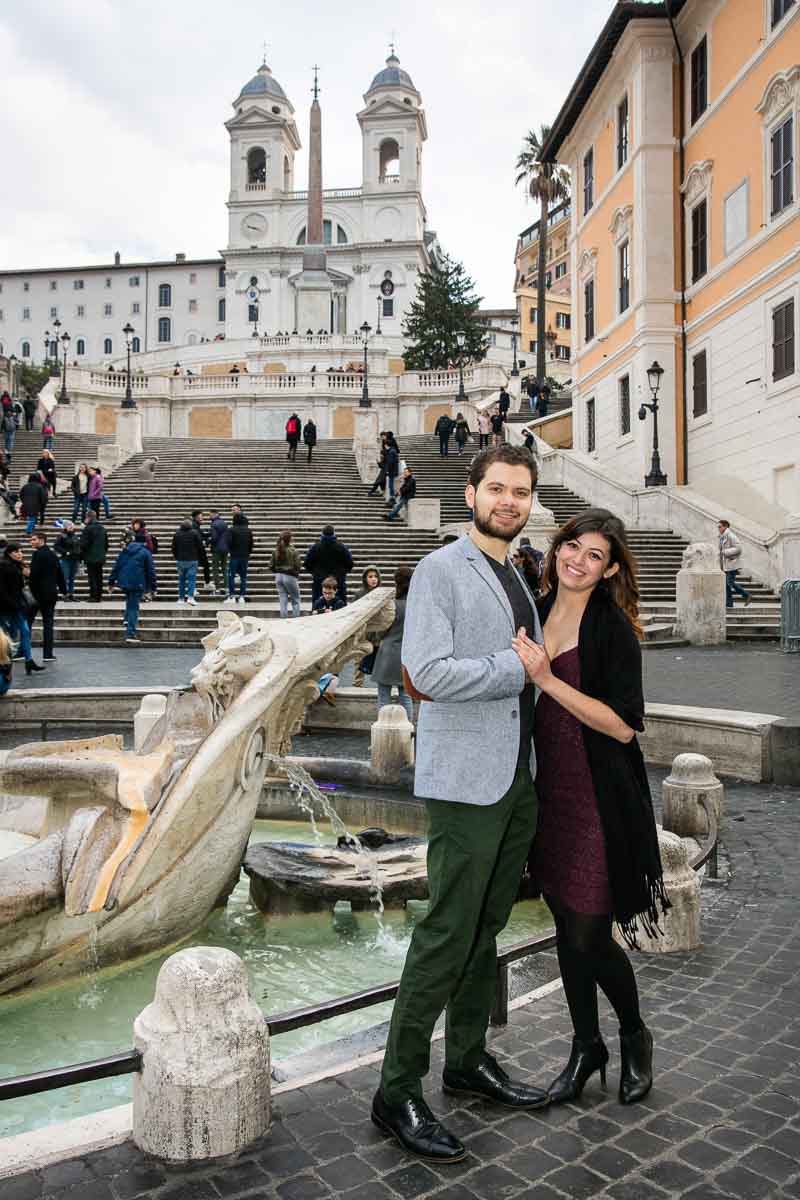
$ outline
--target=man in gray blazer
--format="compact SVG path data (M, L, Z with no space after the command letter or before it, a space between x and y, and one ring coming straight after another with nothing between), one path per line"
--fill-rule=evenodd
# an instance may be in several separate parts
M372 1105L372 1120L415 1154L442 1163L459 1161L466 1154L463 1145L435 1117L423 1099L421 1081L429 1070L431 1034L440 1013L447 1008L444 1090L489 1099L512 1108L539 1108L549 1102L545 1091L511 1080L485 1047L485 1037L495 989L496 936L507 924L536 827L535 758L532 742L535 691L511 642L521 626L536 642L543 640L533 597L508 558L508 547L528 520L537 476L534 460L526 450L503 443L480 454L472 463L465 498L475 520L469 535L428 555L415 569L407 602L402 658L411 686L422 695L416 746L415 793L426 801L429 831L428 864L429 912L414 930L392 1016L380 1086Z

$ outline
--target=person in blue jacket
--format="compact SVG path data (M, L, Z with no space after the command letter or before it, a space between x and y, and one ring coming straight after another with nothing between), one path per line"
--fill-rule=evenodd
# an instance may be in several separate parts
M157 584L154 560L146 545L146 534L138 531L134 540L125 546L117 558L108 581L109 590L117 587L125 593L126 601L125 613L126 633L126 644L140 644L141 639L137 635L140 605L143 593L156 593Z

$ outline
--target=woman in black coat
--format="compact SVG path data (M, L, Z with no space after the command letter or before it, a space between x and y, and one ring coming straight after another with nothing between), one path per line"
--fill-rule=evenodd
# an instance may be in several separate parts
M5 546L0 563L0 625L12 640L19 641L21 650L25 660L27 674L46 669L33 661L29 624L27 620L27 607L24 595L25 572L22 548L18 543L10 542Z
M44 478L46 482L46 486L54 497L56 493L57 476L55 460L50 450L45 449L37 462L37 469Z
M619 1098L625 1104L644 1098L652 1084L652 1037L642 1021L635 975L624 949L611 937L614 920L628 944L635 946L639 920L650 935L656 932L659 913L667 910L655 823L643 757L634 733L644 729L637 577L623 524L606 509L589 509L561 528L548 553L543 582L545 597L539 604L545 645L539 646L523 635L513 640L530 680L541 690L536 709L538 824L530 865L532 878L552 911L556 927L559 963L574 1030L571 1058L548 1090L552 1104L575 1100L595 1070L604 1078L609 1055L598 1028L597 986L603 990L619 1018L621 1062Z

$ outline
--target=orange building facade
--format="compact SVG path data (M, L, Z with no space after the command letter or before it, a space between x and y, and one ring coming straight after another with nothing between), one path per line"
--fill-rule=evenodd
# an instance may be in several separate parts
M646 371L655 358L664 369L658 400L661 459L670 484L686 484L721 504L773 526L800 509L800 372L797 349L800 320L800 215L798 159L800 115L800 2L796 0L670 0L652 5L618 0L558 116L542 154L571 168L574 191L570 232L574 445L627 483L641 485L652 455L652 416L637 420L640 403L651 400Z
M547 374L561 383L566 383L572 376L572 322L570 251L571 206L568 200L553 208L548 217L546 260L546 292L545 313ZM520 332L519 354L525 365L523 371L535 374L537 329L539 220L519 233L515 254L515 292Z

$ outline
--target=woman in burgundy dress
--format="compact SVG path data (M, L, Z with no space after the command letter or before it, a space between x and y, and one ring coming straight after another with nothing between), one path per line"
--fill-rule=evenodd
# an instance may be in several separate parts
M599 1069L603 1085L609 1055L599 1030L597 987L601 987L619 1018L621 1063L619 1095L623 1104L641 1099L652 1086L652 1037L641 1019L636 979L628 956L611 935L615 920L628 944L634 947L639 920L651 934L669 903L664 892L656 831L645 767L634 731L644 729L636 570L622 522L605 509L590 509L566 524L554 539L545 567L540 614L544 632L544 647L522 635L513 642L540 693L536 711L538 827L532 855L532 875L552 912L556 926L558 959L575 1034L569 1061L548 1090L553 1104L579 1097L588 1078Z

